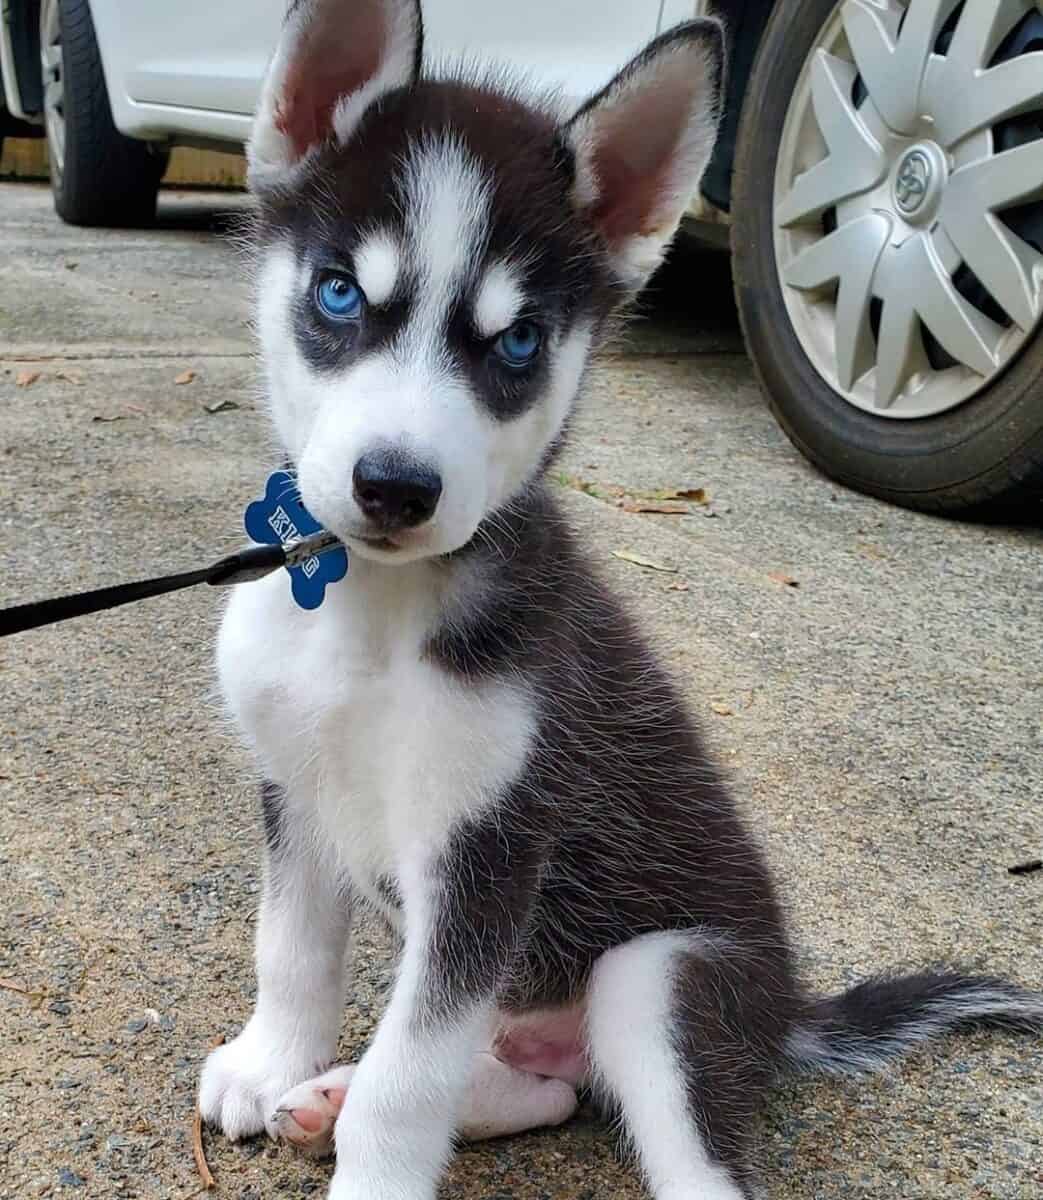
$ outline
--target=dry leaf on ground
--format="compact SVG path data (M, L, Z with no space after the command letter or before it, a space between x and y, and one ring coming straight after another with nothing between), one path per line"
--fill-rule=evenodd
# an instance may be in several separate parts
M184 371L175 377L174 382L177 385L183 385L190 384L196 377L196 371L189 369Z
M560 484L601 500L615 500L624 511L640 513L662 513L672 515L683 515L691 511L688 504L707 505L710 499L705 489L688 487L649 489L630 488L611 483L602 483L562 473L556 478ZM595 464L586 464L589 468Z
M684 501L690 504L704 505L709 502L708 492L704 488L682 487L667 487L644 490L645 489L619 489L626 494L635 499L659 502Z
M689 590L689 582L681 580L679 581L675 581L664 585L664 590L671 591L684 592Z
M671 515L684 515L689 512L688 505L677 503L635 500L622 502L621 506L624 511L632 513L651 513Z
M229 399L224 399L213 403L205 405L204 409L207 413L212 415L227 411L236 410L241 406L233 400Z
M579 477L563 474L558 476L558 480L562 485L599 499L619 498L626 494L625 489L618 485L612 484L602 484Z
M709 496L705 488L697 487L677 487L675 488L662 488L647 492L639 492L634 494L648 496L657 500L666 501L672 501L679 500L701 505L709 502Z
M628 551L612 550L610 554L621 560L643 568L668 573L676 573L677 567L659 562Z
M15 380L16 386L21 387L29 387L39 379L41 375L40 371L24 370L18 373Z
M798 580L782 572L769 572L768 577L774 581L784 586L791 588L798 588L800 585Z

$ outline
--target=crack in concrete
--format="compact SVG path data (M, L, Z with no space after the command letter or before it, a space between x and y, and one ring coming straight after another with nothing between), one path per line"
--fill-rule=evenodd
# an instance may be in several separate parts
M14 363L64 361L87 361L180 360L188 358L195 360L228 360L251 359L257 356L253 349L201 349L197 346L189 347L146 347L122 348L105 346L97 347L80 347L57 351L40 347L0 347L0 363Z

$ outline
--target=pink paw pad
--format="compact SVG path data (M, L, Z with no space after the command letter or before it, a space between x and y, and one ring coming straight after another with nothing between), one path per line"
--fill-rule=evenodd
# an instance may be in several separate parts
M310 1156L323 1157L333 1153L333 1134L337 1117L343 1105L354 1066L350 1065L335 1068L323 1075L299 1085L281 1097L272 1120L275 1136L288 1142Z

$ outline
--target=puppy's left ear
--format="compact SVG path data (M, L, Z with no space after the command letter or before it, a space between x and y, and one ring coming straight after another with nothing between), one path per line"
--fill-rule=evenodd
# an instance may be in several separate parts
M632 292L638 291L661 261L708 163L715 142L724 65L724 30L717 20L701 19L680 25L656 39L600 92L585 103L566 125L565 136L575 158L574 203L593 225L606 246L620 280Z

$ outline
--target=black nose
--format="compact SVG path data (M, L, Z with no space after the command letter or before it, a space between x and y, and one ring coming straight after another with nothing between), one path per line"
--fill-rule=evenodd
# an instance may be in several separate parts
M355 499L365 515L386 529L416 526L430 519L436 508L442 489L442 482L437 472L401 452L379 451L366 454L356 464L353 473L353 487Z

